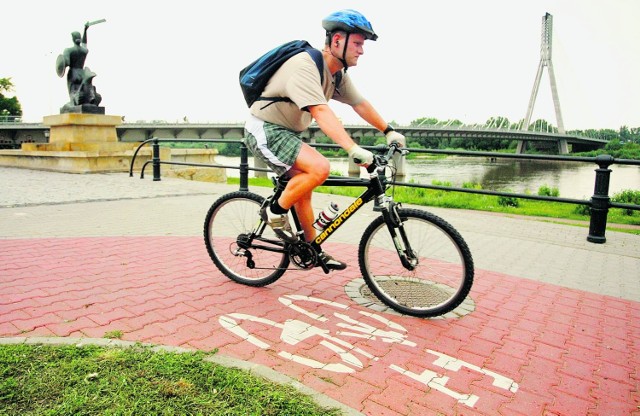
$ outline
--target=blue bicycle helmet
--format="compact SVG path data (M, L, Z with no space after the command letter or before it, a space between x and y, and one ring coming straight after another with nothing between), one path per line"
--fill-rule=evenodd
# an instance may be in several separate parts
M335 12L323 19L322 24L328 35L336 31L343 31L347 33L359 33L365 36L366 39L375 41L378 37L374 31L370 22L360 13L351 9L346 9Z

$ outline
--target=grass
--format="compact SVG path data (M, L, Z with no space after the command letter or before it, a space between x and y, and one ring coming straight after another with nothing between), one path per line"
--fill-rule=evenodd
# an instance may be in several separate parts
M104 338L111 339L121 339L123 335L123 332L120 330L116 330L107 332L104 334Z
M562 219L576 221L590 221L590 216L579 212L574 204L523 199L517 199L517 206L502 205L498 196L471 194L465 193L398 186L393 190L394 200L408 204L449 208L474 210L526 216L545 217L552 219ZM607 229L636 234L640 234L640 231L621 227L615 227L615 224L630 225L640 225L640 213L636 212L631 215L626 215L622 209L609 209ZM353 187L321 187L315 190L319 192L354 197L360 194L365 188ZM249 178L249 184L253 186L273 186L269 178ZM239 178L228 178L228 184L239 184ZM466 187L473 187L471 183ZM439 184L447 186L450 184Z
M187 353L173 353L153 351L147 347L122 347L26 345L0 345L0 415L92 415L97 414L122 415L337 415L339 411L323 408L290 386L273 383L241 370L223 367L205 360L205 352Z

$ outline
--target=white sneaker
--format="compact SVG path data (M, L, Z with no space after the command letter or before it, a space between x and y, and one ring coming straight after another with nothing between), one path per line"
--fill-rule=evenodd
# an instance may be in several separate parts
M347 264L338 260L337 260L330 255L323 251L318 254L319 261L321 261L326 265L329 270L343 270L347 268Z
M277 236L285 240L295 240L295 237L289 223L288 216L287 214L276 214L272 212L269 205L262 208L260 212L261 219L269 225L274 231Z

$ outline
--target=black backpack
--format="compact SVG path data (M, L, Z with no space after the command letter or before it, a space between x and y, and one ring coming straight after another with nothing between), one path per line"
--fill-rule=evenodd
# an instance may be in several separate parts
M269 80L285 61L297 54L303 51L308 52L315 63L319 71L322 85L324 78L324 64L321 51L314 48L306 41L302 40L294 40L279 46L266 53L256 60L240 71L239 79L241 88L248 107L251 107L255 101L271 101L265 107L275 102L291 102L291 99L287 97L263 97L261 95ZM336 83L337 87L342 75L341 71L337 74Z

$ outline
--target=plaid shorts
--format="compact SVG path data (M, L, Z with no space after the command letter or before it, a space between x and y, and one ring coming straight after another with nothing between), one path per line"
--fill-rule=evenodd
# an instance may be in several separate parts
M244 142L256 158L260 159L278 175L282 175L291 169L297 158L303 142L298 133L281 126L261 120L255 117L251 116L245 126L245 137Z

